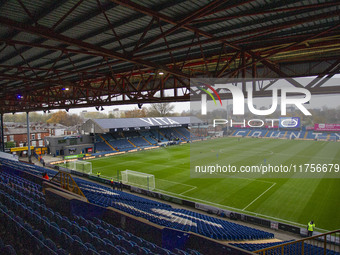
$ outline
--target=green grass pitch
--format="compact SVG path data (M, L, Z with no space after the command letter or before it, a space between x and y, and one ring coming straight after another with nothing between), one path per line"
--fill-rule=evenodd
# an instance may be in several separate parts
M103 176L117 178L117 171L131 170L153 174L156 180L156 189L166 194L219 207L296 225L305 226L309 220L313 219L319 231L340 229L340 179L280 178L271 179L203 178L190 178L190 144L169 147L137 152L91 160L94 174L99 170ZM256 139L242 138L239 142L238 138L222 138L195 143L193 148L197 151L204 148L205 154L194 153L198 161L203 157L213 159L217 162L226 155L233 164L244 164L245 157L249 164L257 164L265 158L268 163L286 162L303 163L315 162L340 164L340 142L307 141L268 139ZM217 158L216 151L220 152Z

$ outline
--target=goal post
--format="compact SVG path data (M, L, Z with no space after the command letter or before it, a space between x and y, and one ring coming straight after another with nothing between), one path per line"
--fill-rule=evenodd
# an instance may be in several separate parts
M339 140L337 136L326 136L328 137L324 136L323 137L319 137L315 140L320 141L335 141L335 142Z
M67 163L67 168L68 168L75 171L81 172L87 174L92 174L92 163L90 162L85 161L81 160L74 160L76 161L71 161Z
M338 137L336 136L331 136L333 135L329 136L328 141L338 141Z
M124 170L126 171L121 171L122 181L125 184L138 187L149 190L154 190L155 188L155 179L154 175L141 172L134 171L130 170Z

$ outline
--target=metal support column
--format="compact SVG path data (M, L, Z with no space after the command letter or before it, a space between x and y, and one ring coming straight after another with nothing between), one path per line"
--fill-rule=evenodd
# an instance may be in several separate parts
M31 149L30 134L30 125L29 116L29 112L27 112L27 138L28 154L28 158L30 163L32 163L31 154Z
M226 118L228 121L229 123L229 101L227 98L226 102L227 100L227 108L226 106L227 113L227 117ZM229 125L227 122L227 136L229 136Z
M1 124L0 131L0 151L5 152L5 148L4 135L4 127L3 118L3 114L0 114L0 126Z

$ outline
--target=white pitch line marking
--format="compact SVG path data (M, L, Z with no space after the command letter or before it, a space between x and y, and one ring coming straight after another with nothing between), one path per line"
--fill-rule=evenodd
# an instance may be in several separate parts
M270 187L261 194L251 202L245 207L241 210L243 211L256 201L258 199L268 191L274 186L277 184L275 183L273 183Z
M180 195L182 195L197 188L198 187L194 187L190 189L179 194Z
M261 180L259 179L255 179L240 177L230 177L232 178L239 179L243 179L251 181L255 181L259 182L268 183L274 184L275 182Z
M233 207L220 204L205 200L199 199L196 198L183 195L179 195L179 194L167 191L162 190L158 190L165 194L167 193L171 195L183 197L195 202L195 201L199 201L204 203L208 205L210 204L211 205L218 206L218 208L222 208L220 209L227 208L228 210L232 210L236 212L240 212L242 210L241 209ZM294 225L305 227L305 225L300 223L295 222L284 219L271 216L254 212L245 210L241 212L246 213L247 213L251 215L259 216L271 219L282 222L287 223ZM317 228L320 230L326 232L330 232L330 230L326 230L321 228Z
M164 179L156 178L156 181L159 180L167 182L172 183L179 185L182 185L194 188L194 187L197 188L196 186L185 184L178 182L166 180Z
M228 206L219 204L205 200L200 199L188 196L182 195L177 194L179 193L174 193L172 192L159 189L156 190L161 191L163 192L161 193L168 194L175 196L180 196L185 198L190 199L195 202L200 201L198 202L202 202L208 204L212 204L220 207L224 207L229 209L237 211L236 210L240 211L239 210L241 209L237 208Z

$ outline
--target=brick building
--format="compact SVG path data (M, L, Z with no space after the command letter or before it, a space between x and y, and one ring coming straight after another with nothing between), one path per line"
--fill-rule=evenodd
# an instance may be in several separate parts
M30 145L36 148L46 147L45 141L45 137L51 136L55 136L72 135L78 133L77 126L71 127L67 127L63 125L59 124L52 124L36 122L30 122ZM4 140L5 144L11 141L15 143L13 147L24 147L28 146L27 141L27 128L26 124L22 123L9 122L5 122L4 125L5 126L4 131ZM22 155L27 153L24 152L19 154Z
M4 141L5 143L10 141L15 142L15 147L19 147L28 146L27 141L27 130L25 127L21 127L11 128L6 127L4 130ZM44 138L49 135L49 134L48 130L39 129L35 129L35 127L31 127L33 128L30 128L30 138L31 146L38 147L43 147L45 146L44 142Z
M49 130L48 131L51 137L52 136L58 136L69 135L78 134L78 130L77 125L68 127L58 123L34 123L34 124L37 128Z
M65 131L67 128L67 127L61 124L57 123L41 123L38 122L34 123L30 123L30 124L31 127L35 127L36 129L47 130L50 136L60 136L64 135Z

